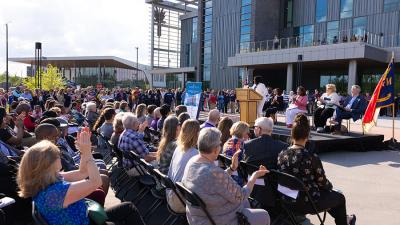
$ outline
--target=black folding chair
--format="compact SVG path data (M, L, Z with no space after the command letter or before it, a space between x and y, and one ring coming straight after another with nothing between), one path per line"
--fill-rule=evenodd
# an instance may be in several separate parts
M198 207L202 209L202 210L206 215L212 225L216 225L215 221L213 219L207 209L205 204L199 196L195 193L186 188L181 182L177 182L176 185L176 186L179 191L183 196L188 204L189 204L193 207Z
M317 215L321 225L324 225L326 217L326 210L323 211L323 217L320 216L320 212L317 208L315 203L308 190L302 181L296 177L292 175L282 172L275 170L270 170L271 174L276 177L277 183L282 186L290 189L299 191L296 201L299 199L304 199L305 195L309 200L308 202L313 210L314 211L310 214ZM292 210L292 206L297 203L286 199L291 198L276 190L280 197L281 206L289 217L290 221L293 225L297 225L301 224L296 220L296 211Z
M177 197L184 207L186 204L184 200L183 200L181 196L178 192L176 185L173 182L169 177L162 173L157 169L154 170L154 175L156 178L165 189L170 189ZM185 213L178 213L174 211L170 208L168 204L167 205L169 210L171 214L178 216L185 216Z
M112 162L113 157L112 148L109 144L109 139L102 134L100 132L97 136L100 141L98 141L98 147L100 147L100 143L102 142L104 146L103 147L105 148L103 152L99 152L103 155L103 158L106 164L108 164Z
M36 225L48 225L48 223L46 221L41 215L36 208L35 204L32 200L32 216L33 220Z

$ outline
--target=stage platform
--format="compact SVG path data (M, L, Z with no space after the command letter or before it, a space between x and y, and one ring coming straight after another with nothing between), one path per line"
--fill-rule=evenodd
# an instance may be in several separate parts
M307 144L307 149L317 153L325 152L340 151L371 151L382 150L386 149L383 143L384 139L384 135L369 134L363 135L362 133L352 132L342 135L335 135L324 133L319 133L312 131L310 135L309 141ZM290 141L290 135L291 129L287 128L283 126L274 126L273 138L289 143Z
M386 150L387 146L383 143L384 139L384 134L363 134L359 132L353 132L345 133L342 135L334 135L326 133L318 133L312 130L310 137L307 147L308 149L317 153L325 152L340 151L359 151L357 152L367 151ZM282 122L278 122L274 127L273 134L273 139L278 139L285 142L290 143L290 133L291 129L287 128ZM223 114L222 117L227 116L231 118L235 122L240 120L239 114ZM204 122L207 118L207 112L200 112L199 122Z

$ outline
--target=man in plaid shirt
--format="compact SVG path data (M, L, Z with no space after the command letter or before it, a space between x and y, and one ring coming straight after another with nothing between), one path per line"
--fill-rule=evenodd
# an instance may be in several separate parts
M127 152L132 151L134 152L142 158L149 162L156 159L156 152L150 152L146 144L143 139L144 135L144 130L148 125L146 120L143 124L140 124L137 118L131 113L127 113L122 117L122 122L125 129L121 135L119 139L118 146L123 152ZM125 158L124 157L123 162L124 168L129 169L133 168L134 164L133 162Z

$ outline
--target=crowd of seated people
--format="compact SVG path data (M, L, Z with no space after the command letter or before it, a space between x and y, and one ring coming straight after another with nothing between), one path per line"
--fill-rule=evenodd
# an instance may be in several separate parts
M2 209L7 220L19 219L29 221L33 201L38 211L49 224L68 224L78 220L83 224L93 223L86 213L87 207L84 201L93 201L104 207L110 184L109 173L102 149L108 140L125 154L133 153L148 162L171 179L174 183L179 182L199 196L204 202L213 219L219 224L237 224L238 215L242 215L252 225L270 224L274 217L275 201L274 188L267 184L259 185L257 180L268 176L270 169L278 169L291 175L293 170L285 170L284 157L277 158L288 151L288 145L271 137L274 126L274 120L263 116L255 121L254 130L255 139L251 139L250 127L247 123L239 121L235 123L227 117L221 119L220 113L217 109L209 111L207 119L204 123L191 119L184 106L176 106L172 114L170 105L150 106L138 104L132 110L123 103L118 105L111 99L86 102L73 110L62 105L51 99L47 103L41 118L33 121L34 133L29 133L24 124L27 115L32 116L33 112L23 100L16 105L14 113L7 113L4 108L0 108L0 118L4 132L8 132L13 136L0 141L0 170L5 186L1 185L0 192L17 200L12 207ZM108 219L106 224L144 224L142 217L133 203L125 202L105 209ZM185 213L189 224L207 224L208 219L202 210L189 204L183 205L173 191L166 190L166 198L171 209L178 213ZM328 206L319 199L321 209L329 209L337 224L345 224L354 225L355 216L346 217L344 198L335 192L330 198ZM338 123L350 113L356 113L361 101L355 86L354 93L343 108L337 107L334 119ZM134 163L124 155L120 166L128 171L129 176L138 176ZM240 161L255 166L256 170L247 177L238 173ZM231 159L232 163L223 169L216 162L220 153ZM280 90L275 89L271 107L277 107L283 100ZM299 88L298 95L291 100L303 107L303 98L307 98L303 89ZM160 141L154 142L148 138L149 131L159 133ZM76 113L82 114L85 120L81 126L76 125ZM300 127L299 116L294 115L292 123L294 129ZM248 199L251 195L260 204L250 204ZM312 171L317 178L321 168ZM343 223L343 214L347 222ZM12 177L17 176L17 183ZM292 138L297 138L293 132ZM29 139L34 139L31 145ZM22 141L25 137L29 141ZM301 178L299 174L292 174ZM301 212L307 214L307 210Z

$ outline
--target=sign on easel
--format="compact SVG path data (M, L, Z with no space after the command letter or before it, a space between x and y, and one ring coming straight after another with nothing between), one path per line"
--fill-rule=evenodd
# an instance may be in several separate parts
M200 106L200 101L202 90L202 83L200 82L187 82L186 85L186 90L184 100L184 104L187 108L188 114L189 114L191 119L198 119Z

